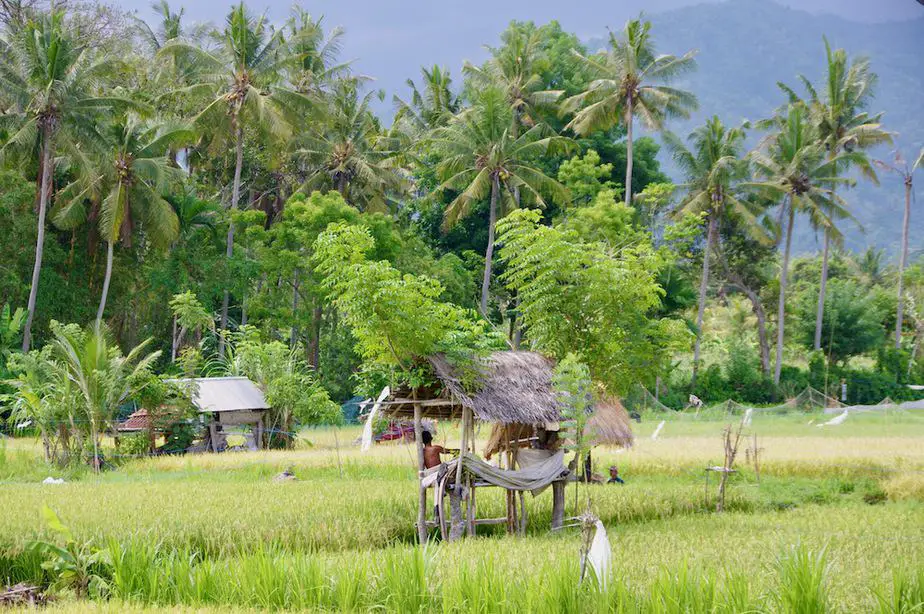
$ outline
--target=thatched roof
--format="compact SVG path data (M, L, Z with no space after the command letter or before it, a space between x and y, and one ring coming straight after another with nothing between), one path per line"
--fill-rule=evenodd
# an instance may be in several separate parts
M501 351L490 354L481 366L475 393L467 393L455 370L445 356L439 355L428 358L437 383L430 387L396 390L383 409L384 414L403 417L414 416L412 392L416 393L424 417L454 419L459 418L463 407L470 407L476 419L486 422L529 425L560 421L560 405L552 384L554 361L538 353L521 351ZM628 444L632 438L628 415L617 400L608 400L597 404L590 422L601 443Z

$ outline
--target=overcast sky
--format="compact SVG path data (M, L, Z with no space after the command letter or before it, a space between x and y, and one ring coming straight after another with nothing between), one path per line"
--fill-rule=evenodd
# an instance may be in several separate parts
M607 26L618 28L629 18L642 11L651 14L700 3L701 0L337 0L302 0L301 4L313 14L324 15L327 27L340 26L346 28L343 59L353 59L355 72L379 78L374 87L384 88L389 94L404 93L404 78L418 77L420 66L438 64L448 67L457 77L463 60L482 61L486 56L483 44L497 44L498 35L510 20L532 20L540 24L556 19L568 30L585 39L604 35ZM780 4L817 13L829 13L847 19L864 22L905 20L924 16L924 7L916 0L777 0ZM234 0L169 0L172 7L184 6L188 20L221 23ZM282 21L289 13L291 0L250 0L246 3L255 12L266 11L271 19ZM118 4L146 19L153 17L150 0L121 0Z

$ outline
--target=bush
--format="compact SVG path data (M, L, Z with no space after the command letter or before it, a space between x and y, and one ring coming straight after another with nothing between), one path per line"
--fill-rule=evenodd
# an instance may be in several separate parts
M119 455L126 457L133 457L147 455L149 451L150 440L147 432L139 432L119 437Z

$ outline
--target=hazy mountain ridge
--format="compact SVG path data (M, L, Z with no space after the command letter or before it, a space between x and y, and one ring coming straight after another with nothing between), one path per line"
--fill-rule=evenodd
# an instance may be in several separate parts
M884 112L883 126L898 133L896 143L909 158L924 146L924 114L921 110L924 88L924 18L901 23L864 24L830 16L815 15L760 0L735 0L721 4L702 4L650 16L659 52L676 53L697 49L698 70L684 79L682 86L698 94L701 110L689 121L671 123L669 128L682 136L713 113L729 124L764 118L785 101L776 81L802 87L796 77L800 72L816 82L825 66L822 36L827 36L833 47L844 47L852 57L866 55L880 78L871 112ZM851 222L844 222L847 248L859 250L871 245L896 252L899 240L904 196L900 178L880 172L881 187L862 181L846 196L859 223L866 229L865 233ZM797 230L796 247L799 251L813 250L818 245L813 233L803 226ZM924 236L912 234L911 250L924 248ZM913 204L914 227L921 227L921 207ZM891 158L890 147L873 151L874 157ZM601 47L604 38L587 41L591 50ZM669 174L674 175L673 166L666 155L661 157Z

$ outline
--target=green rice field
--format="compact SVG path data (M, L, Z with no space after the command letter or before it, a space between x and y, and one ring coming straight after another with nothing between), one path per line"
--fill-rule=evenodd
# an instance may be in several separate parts
M479 527L479 536L450 544L435 539L418 549L413 523L416 511L415 450L404 444L379 445L364 455L355 444L359 427L303 431L296 450L135 459L102 474L67 474L63 485L41 484L44 477L59 475L40 460L40 446L31 439L4 439L0 453L0 575L5 583L50 581L41 554L29 546L34 540L61 541L42 516L44 505L52 509L82 547L104 553L94 569L106 586L86 599L63 590L48 608L65 611L212 611L247 610L464 612L924 612L924 414L894 413L851 415L842 426L818 427L823 415L756 416L742 448L723 513L714 512L717 478L707 481L705 467L722 463L722 419L668 419L657 440L650 437L661 418L647 418L635 426L636 444L629 450L598 448L593 454L599 472L616 462L627 484L582 486L595 514L604 522L612 549L612 572L604 587L592 579L579 583L580 532L574 527L550 533L551 492L527 500L530 523L525 537L507 537L501 527ZM479 491L479 515L503 515L503 493ZM436 440L455 446L457 436L450 425L443 426ZM298 481L275 483L272 476L291 466ZM749 450L757 435L759 478ZM568 515L574 511L574 485L568 485Z

